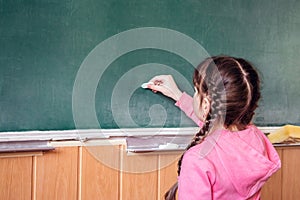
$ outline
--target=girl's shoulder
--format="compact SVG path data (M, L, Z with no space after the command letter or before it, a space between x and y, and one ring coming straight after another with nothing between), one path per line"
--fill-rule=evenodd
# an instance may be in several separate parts
M182 164L182 169L187 169L199 171L214 171L214 159L209 156L209 151L203 147L203 142L200 144L196 145L193 147L192 147L184 153Z
M222 131L220 130L221 131L216 131L203 138L201 142L188 150L186 150L188 151L184 154L190 157L194 157L194 159L201 160L207 160L209 155L210 155L218 145L220 138L221 140Z
M242 140L244 142L248 145L258 148L257 145L262 147L264 146L262 145L258 145L258 144L262 143L264 135L255 125L250 125L244 130L234 132L227 130L224 129L215 131L209 135L203 138L203 140L199 143L201 144L196 145L188 150L185 154L189 156L194 157L200 160L203 159L209 159L209 155L213 157L212 153L219 149L225 150L227 148L232 148L235 146L244 146L240 144ZM229 145L227 144L230 143Z

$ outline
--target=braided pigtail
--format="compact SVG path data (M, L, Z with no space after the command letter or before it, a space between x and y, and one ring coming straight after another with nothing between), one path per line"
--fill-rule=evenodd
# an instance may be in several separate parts
M202 101L205 97L209 100L210 106L208 115L202 128L194 137L179 160L177 174L180 175L182 161L186 151L202 142L208 134L212 133L219 128L225 128L229 130L244 130L250 124L254 114L255 109L258 107L258 101L260 98L260 80L257 72L253 66L247 61L243 59L225 56L218 56L214 57L208 58L202 62L194 72L193 81L195 87L200 96L200 106L202 105ZM165 195L165 200L175 200L176 194L178 187L178 183L175 183Z
M184 155L186 151L195 146L201 143L210 132L215 123L220 120L220 116L225 113L222 105L222 101L224 101L224 88L222 84L222 80L219 79L219 74L215 75L216 73L216 67L210 65L214 65L211 59L208 59L199 65L202 66L201 71L195 70L193 81L196 88L198 88L201 94L205 94L209 99L211 104L208 115L206 117L205 123L198 133L194 137L191 142L186 148L185 152L181 156L178 162L178 171L177 169L178 176L180 176L181 166ZM176 195L178 187L177 181L169 190L165 195L165 200L175 200Z
M208 133L210 125L210 120L206 120L206 122L202 128L194 137L190 144L186 147L185 151L181 156L178 162L178 168L177 173L179 177L180 173L181 167L183 157L185 152L191 148L192 147L200 143L201 143L202 139L204 138L200 137L206 135L206 133ZM178 182L176 182L165 194L165 200L175 200L176 195L178 188Z
M201 143L205 138L208 135L213 123L214 123L217 118L217 114L219 113L218 109L211 109L212 112L209 113L206 119L206 121L202 128L200 130L194 137L191 142L186 148L184 153L181 156L178 162L178 168L177 172L178 176L180 176L181 166L184 155L186 151L195 146ZM176 182L165 194L165 200L175 200L176 195L178 188L178 182ZM211 104L213 105L217 105L220 103L214 103L216 104Z
M178 167L177 171L178 177L180 174L181 166L183 157L186 151L193 147L193 146L197 146L195 145L202 143L200 142L204 139L203 136L204 136L208 133L210 125L210 115L209 115L204 125L200 130L194 137L191 142L186 148L184 153L181 156L178 162Z
M178 182L176 182L165 194L164 196L165 200L176 200L176 195L178 188Z

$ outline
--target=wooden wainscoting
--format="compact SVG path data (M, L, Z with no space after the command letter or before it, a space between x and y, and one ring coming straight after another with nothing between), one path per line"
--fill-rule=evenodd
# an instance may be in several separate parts
M32 163L33 157L16 157L14 158L0 158L0 195L1 199L8 200L26 200L31 199L32 177Z
M284 198L282 199L282 169L280 169L274 174L273 174L263 187L262 189L261 198L262 200L284 200ZM282 161L283 154L282 151L284 151L280 148L277 148L277 151Z
M12 157L8 157L0 158L0 195L3 200L87 200L93 199L108 200L158 200L163 199L164 194L176 181L177 177L176 173L178 160L181 152L169 154L145 154L127 155L123 145L112 145L108 146L97 146L83 147L79 146L63 147L59 147L50 152L46 152L42 155L30 155L19 157L17 154ZM277 150L282 160L282 169L270 178L262 190L262 200L291 200L298 199L300 195L300 181L299 177L300 173L298 169L300 166L300 147L278 147Z
M33 193L33 199L71 199L77 199L78 171L78 147L66 147L64 148L58 148L54 151L46 153L42 156L35 157L34 168L33 172L35 176L33 180L34 184Z
M120 155L118 146L94 146L96 147L83 148L79 146L80 150L81 164L81 169L79 173L80 180L78 186L78 199L86 200L91 199L104 199L115 200L119 199L120 189L120 171L114 168L114 166L120 166ZM112 161L111 166L105 165L105 163L102 163L98 156L104 156Z
M284 148L282 149L283 153L282 160L283 165L282 166L282 200L295 200L300 198L300 148L298 147L292 147L288 148Z

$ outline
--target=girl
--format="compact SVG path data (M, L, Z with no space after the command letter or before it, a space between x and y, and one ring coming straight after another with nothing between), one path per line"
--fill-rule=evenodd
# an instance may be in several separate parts
M261 131L254 125L251 122L254 112L258 105L258 101L260 97L260 81L257 73L250 63L243 59L224 56L216 56L205 60L198 66L194 73L193 80L195 91L194 98L188 96L185 92L181 92L178 88L172 77L168 75L157 76L151 79L154 84L149 84L148 88L156 92L158 91L175 100L177 106L181 109L201 127L200 131L196 134L184 153L181 157L178 163L178 182L165 194L165 199L170 200L175 199L177 187L179 200L209 199L226 200L243 200L247 199L256 200L260 199L260 192L261 188L268 178L282 166L278 155L272 145Z

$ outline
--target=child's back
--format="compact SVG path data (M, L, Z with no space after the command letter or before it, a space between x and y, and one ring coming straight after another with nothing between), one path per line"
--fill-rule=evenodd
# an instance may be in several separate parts
M191 148L184 154L180 175L178 179L179 189L179 199L193 200L194 199L218 199L232 199L236 200L255 199L259 199L259 195L261 187L272 174L280 168L280 160L276 152L264 134L253 125L244 130L234 132L227 130L223 130L217 131L207 136L202 143ZM192 184L186 184L191 181L192 179ZM202 188L209 188L209 190L205 190ZM185 184L181 184L183 181Z
M279 169L281 164L277 152L261 131L258 130L251 122L256 110L260 96L260 80L257 72L251 64L244 59L225 56L216 56L205 60L198 66L194 73L193 80L195 91L193 98L180 91L171 77L165 76L159 76L155 77L151 80L154 84L150 88L155 91L159 91L177 101L175 105L180 108L201 127L200 131L196 134L178 163L178 173L179 177L178 182L179 193L178 195L180 200L185 199L189 200L198 199L222 199L229 200L260 199L260 188L272 174ZM176 195L177 183L166 194L166 200L173 200Z

